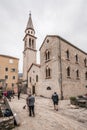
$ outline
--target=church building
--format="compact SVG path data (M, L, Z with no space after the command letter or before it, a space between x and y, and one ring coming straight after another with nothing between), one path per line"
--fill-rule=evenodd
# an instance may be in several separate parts
M36 56L37 52L36 47L36 40L35 31L33 25L32 19L30 13L29 18L25 31L24 43L23 60L23 78L26 82L28 86L28 90L32 93L37 95L46 97L50 98L53 93L56 92L59 94L60 99L66 99L72 96L76 96L86 94L87 92L87 53L80 49L61 37L57 35L47 35L44 40L39 50L40 52L40 64L37 64L36 61Z

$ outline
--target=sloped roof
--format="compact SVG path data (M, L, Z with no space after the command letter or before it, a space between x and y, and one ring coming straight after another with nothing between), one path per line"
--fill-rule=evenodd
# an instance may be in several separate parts
M38 64L32 63L30 67L27 72L29 72L33 65L34 65L40 68L40 64Z
M28 29L30 29L34 30L33 22L32 21L31 14L30 12L28 22L26 27L26 31Z
M54 37L58 38L63 41L75 48L82 52L83 53L87 55L87 53L80 49L74 45L72 44L68 41L61 37L57 35L47 35L44 40L39 50L40 51L47 37Z
M3 57L15 59L19 60L20 59L12 56L0 54L1 57Z

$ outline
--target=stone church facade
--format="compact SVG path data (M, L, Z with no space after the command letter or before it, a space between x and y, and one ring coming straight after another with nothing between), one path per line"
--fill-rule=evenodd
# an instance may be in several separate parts
M86 53L75 46L61 37L56 35L47 35L44 40L39 50L40 52L40 62L39 66L36 62L36 43L35 30L34 30L32 20L30 14L26 30L25 32L29 32L28 33L28 34L25 34L24 43L26 47L24 49L24 58L23 65L24 63L23 70L24 70L23 73L26 81L27 79L28 83L28 89L34 94L43 96L47 97L51 97L55 90L58 93L61 99L66 99L72 96L82 95L87 93L87 53ZM34 32L31 34L29 34L30 30ZM33 42L31 41L34 40ZM27 42L27 46L26 44ZM33 43L33 47L32 45ZM27 68L26 66L27 64Z
M43 43L40 48L40 55L41 75L41 79L43 80L42 84L42 88L45 88L41 91L43 92L45 96L48 95L50 96L54 91L57 91L59 94L61 98L67 98L73 96L81 95L87 93L87 54L73 45L69 43L69 42L62 38L58 36L54 36L54 35L51 36L47 35ZM50 90L47 88L50 87Z

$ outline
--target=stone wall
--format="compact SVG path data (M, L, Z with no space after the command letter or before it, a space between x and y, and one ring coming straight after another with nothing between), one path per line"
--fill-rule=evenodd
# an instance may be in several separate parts
M11 117L4 117L0 118L0 130L9 130L13 128L14 128L14 120L13 116Z
M87 66L85 66L84 61L85 57L86 59L87 57L86 53L83 52L77 48L69 44L64 41L61 40L61 59L62 63L61 61L62 69L62 79L63 93L65 98L67 98L71 96L75 96L82 95L86 93L87 93L87 89L86 87L87 83L87 79L85 78L85 74L87 71ZM67 77L67 67L70 67L70 77ZM66 54L67 49L69 52L69 59L67 59ZM79 77L76 76L76 71L79 70ZM76 62L76 57L74 56L78 55L78 62Z

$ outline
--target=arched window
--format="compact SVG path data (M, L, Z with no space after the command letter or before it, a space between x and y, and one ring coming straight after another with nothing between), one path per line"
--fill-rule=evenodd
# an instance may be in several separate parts
M66 58L69 59L69 50L67 50L66 53Z
M67 77L70 77L70 67L67 67Z
M76 78L79 78L79 70L76 70Z
M46 78L52 77L51 76L51 69L47 67L46 68Z
M38 82L38 75L36 75L36 82Z
M50 59L50 52L47 50L46 49L45 56L46 61Z
M34 38L32 41L32 47L34 50Z
M48 76L48 66L46 69L46 79Z
M29 38L29 46L31 49L31 38Z
M75 55L76 63L78 63L78 55L77 54Z

